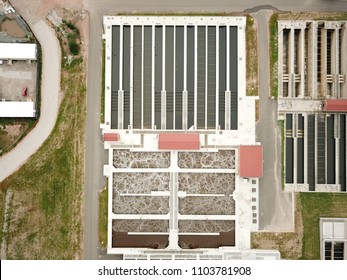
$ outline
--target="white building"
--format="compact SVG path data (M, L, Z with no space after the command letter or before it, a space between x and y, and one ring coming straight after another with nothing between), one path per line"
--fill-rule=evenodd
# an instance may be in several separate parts
M37 60L37 48L36 44L28 43L0 43L0 60L2 65L6 60L10 65L14 60L27 61ZM31 101L24 101L0 100L0 117L23 117L30 118L36 116L35 102Z
M36 44L28 43L0 43L0 60L36 60L37 58L37 48Z

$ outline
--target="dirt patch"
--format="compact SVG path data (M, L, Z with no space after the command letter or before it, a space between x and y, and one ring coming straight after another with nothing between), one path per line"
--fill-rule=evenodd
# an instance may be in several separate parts
M15 121L8 123L0 124L0 156L4 155L6 153L16 146L17 143L22 139L24 135L28 133L33 126L34 120L25 120L21 121Z
M4 130L8 135L10 137L18 137L20 134L22 129L22 125L18 124L14 124L16 125L7 125Z
M83 0L75 0L71 1L65 0L33 0L29 1L25 0L11 0L12 5L25 19L29 23L34 23L42 19L45 19L49 11L55 8L63 7L68 10L81 9L83 6Z
M344 13L336 12L331 13L327 12L292 12L288 13L279 13L278 18L280 20L346 20L347 18L347 14L345 11Z
M300 198L300 194L296 193L295 196L295 232L262 232L252 233L251 239L251 244L253 249L268 249L279 250L281 254L281 259L297 259L301 258L302 254L303 238L303 227L302 212Z
M222 232L218 235L180 235L179 238L179 246L183 249L207 248L218 248L224 246L235 246L235 231L233 230L234 231Z
M19 38L23 38L25 37L25 33L15 20L5 20L1 25L1 31L3 31L7 33L8 35Z

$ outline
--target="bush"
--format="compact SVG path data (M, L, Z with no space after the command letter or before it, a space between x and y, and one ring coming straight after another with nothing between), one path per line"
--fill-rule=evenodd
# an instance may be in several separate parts
M80 54L79 53L80 48L78 44L77 44L75 40L71 40L71 39L67 42L69 43L69 47L71 54L76 55Z

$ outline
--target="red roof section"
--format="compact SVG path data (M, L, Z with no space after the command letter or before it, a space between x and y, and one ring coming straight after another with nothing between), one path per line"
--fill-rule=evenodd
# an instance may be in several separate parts
M159 134L159 150L199 150L200 148L199 134L177 133L161 133L163 134Z
M328 99L323 102L323 109L324 111L341 112L347 112L347 99Z
M118 133L104 133L104 141L119 141L119 137L120 138Z
M240 146L239 149L239 175L240 177L251 178L258 178L263 176L263 153L262 146L258 145L254 145L252 146Z

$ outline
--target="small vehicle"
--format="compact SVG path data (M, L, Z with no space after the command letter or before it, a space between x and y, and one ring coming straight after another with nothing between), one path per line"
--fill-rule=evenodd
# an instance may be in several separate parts
M27 96L28 88L26 87L25 86L22 90L22 96Z

